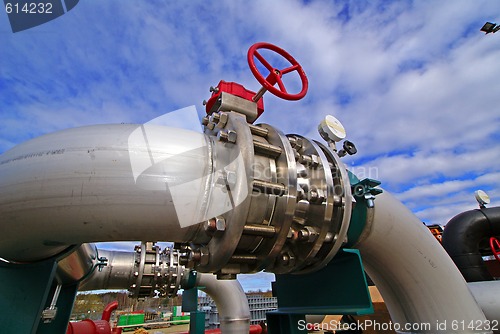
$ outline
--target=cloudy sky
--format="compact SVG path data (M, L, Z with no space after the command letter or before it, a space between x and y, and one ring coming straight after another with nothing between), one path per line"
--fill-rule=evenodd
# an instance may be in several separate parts
M192 105L202 108L201 102L209 97L208 87L221 80L236 81L255 91L260 87L249 70L245 53L253 43L261 41L271 42L287 50L301 63L309 78L309 92L305 98L296 102L285 101L269 94L265 95L266 111L258 122L275 125L286 133L297 133L318 139L317 125L325 115L332 114L343 122L349 139L358 146L358 154L344 160L356 174L378 179L426 223L443 225L459 212L476 207L473 193L477 188L487 191L496 206L500 201L500 33L485 35L478 30L487 21L500 23L500 1L425 1L231 1L107 1L82 1L70 12L46 24L18 33L12 33L6 13L0 13L0 154L27 139L58 130L84 125L106 123L143 123L170 111ZM268 289L268 276L240 278L247 289Z

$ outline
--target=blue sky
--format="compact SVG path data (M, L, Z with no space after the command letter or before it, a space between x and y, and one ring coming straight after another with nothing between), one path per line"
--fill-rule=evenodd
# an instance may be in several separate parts
M482 189L488 192L494 206L500 203L500 33L485 35L478 31L486 21L500 23L500 2L496 1L307 1L152 1L148 2L108 0L104 1L82 1L70 12L48 23L13 35L5 12L0 15L0 154L27 139L58 130L90 124L146 122L167 112L194 104L201 109L201 102L209 97L208 87L221 80L242 82L248 89L259 90L259 85L249 70L246 60L247 49L255 42L267 41L286 49L302 64L309 78L309 92L305 98L296 102L284 101L269 94L265 96L266 112L258 121L274 125L286 133L298 133L318 139L317 125L325 115L331 114L343 121L349 139L358 146L358 154L344 160L355 173L379 179L384 188L392 192L426 223L444 224L459 212L476 207L473 190ZM241 277L245 289L268 289L269 274ZM117 249L130 249L129 244L122 244Z

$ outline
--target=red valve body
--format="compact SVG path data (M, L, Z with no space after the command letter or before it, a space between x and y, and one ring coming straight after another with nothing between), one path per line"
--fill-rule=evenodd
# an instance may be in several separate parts
M245 99L253 102L252 99L256 93L252 91L247 89L242 85L238 83L234 82L228 82L221 80L218 84L216 88L212 93L210 98L206 104L206 110L207 114L210 114L212 108L222 92L225 92ZM264 103L262 97L257 103L257 111L259 117L264 111Z

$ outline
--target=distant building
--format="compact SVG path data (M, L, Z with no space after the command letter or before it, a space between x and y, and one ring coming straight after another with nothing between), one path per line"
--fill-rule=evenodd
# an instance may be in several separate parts
M277 309L277 297L267 297L261 294L247 294L247 298L249 305L251 316L251 324L258 324L262 321L266 321L266 313ZM205 312L205 328L208 329L220 328L219 314L214 301L209 295L205 296L199 297L198 302L198 310Z

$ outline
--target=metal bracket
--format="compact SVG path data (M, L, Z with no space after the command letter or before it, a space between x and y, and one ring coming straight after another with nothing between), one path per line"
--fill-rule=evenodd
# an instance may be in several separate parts
M383 192L383 190L375 187L380 186L381 182L373 179L365 178L357 183L352 185L352 192L355 198L363 198L366 202L368 208L374 208L374 202L375 196Z
M253 102L237 96L224 92L222 92L218 101L217 102L218 106L216 111L234 111L245 115L248 123L252 123L256 120L258 116L257 107L257 103Z

